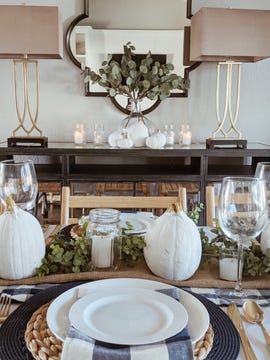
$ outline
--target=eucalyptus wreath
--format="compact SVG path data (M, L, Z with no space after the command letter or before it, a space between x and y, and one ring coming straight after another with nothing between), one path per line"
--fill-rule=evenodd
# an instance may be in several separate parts
M96 72L90 69L85 77L85 82L97 83L108 92L109 96L113 97L119 94L123 95L129 98L140 99L146 97L152 100L162 100L170 96L170 92L175 89L182 90L187 90L189 87L189 82L182 77L173 72L174 68L174 65L170 63L166 64L162 64L158 61L154 61L150 50L147 54L138 64L135 60L135 47L129 42L122 47L124 52L119 63L114 59L112 54L107 54L107 60L103 61L101 68Z

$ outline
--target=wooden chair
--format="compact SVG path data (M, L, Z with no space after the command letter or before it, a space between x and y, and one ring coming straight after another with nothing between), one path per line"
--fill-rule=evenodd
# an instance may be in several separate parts
M206 226L214 226L214 224L213 220L216 216L216 209L218 202L218 196L215 195L215 190L213 185L207 185L206 188L205 198L206 200L205 204L206 214Z
M171 204L176 202L180 203L184 211L186 211L186 201L185 190L183 187L179 192L178 196L169 197L169 196L162 197L158 196L154 197L134 196L86 196L70 195L70 188L66 186L62 187L61 206L61 225L65 225L79 221L77 218L70 218L69 214L71 209L79 209L106 208L129 209L165 209Z

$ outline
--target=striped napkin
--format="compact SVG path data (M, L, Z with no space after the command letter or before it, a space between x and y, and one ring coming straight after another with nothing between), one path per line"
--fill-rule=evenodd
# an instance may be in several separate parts
M164 360L189 360L193 359L193 349L189 334L186 328L174 336L167 339L161 342L157 342L152 344L131 346L110 344L92 339L71 326L63 346L61 360L72 360L76 359L93 360L151 360L155 359ZM179 302L179 291L175 288L170 289L160 290L159 291L178 300Z

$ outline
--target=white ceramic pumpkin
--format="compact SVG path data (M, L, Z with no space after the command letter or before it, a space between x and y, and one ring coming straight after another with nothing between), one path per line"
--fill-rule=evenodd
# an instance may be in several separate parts
M202 248L200 235L196 225L184 212L176 208L172 210L168 210L158 218L155 221L148 230L145 236L146 246L144 249L144 255L146 263L152 272L156 275L169 280L185 280L189 278L195 273L199 266L201 259Z
M133 141L133 146L136 147L141 147L145 146L145 141L149 134L147 126L144 124L143 120L140 119L128 127L128 132L132 141Z
M45 244L43 232L41 226L36 218L32 215L16 206L13 200L10 198L7 202L7 209L0 217L0 276L1 278L13 280L28 277L34 275L36 268L40 266L42 258L45 256Z
M108 138L108 142L111 147L116 147L117 145L117 141L121 139L122 139L121 129L119 129L115 131L110 134L109 134Z
M146 139L146 145L151 148L155 149L159 149L165 146L166 142L166 138L165 134L164 134L159 130L157 130L157 132L150 136Z
M270 249L270 220L266 225L263 231L262 231L260 239L261 249L264 255L265 253L266 255L267 250Z
M122 130L122 135L121 139L119 139L117 140L117 144L119 148L129 148L133 146L133 142L130 137L127 130L125 129Z

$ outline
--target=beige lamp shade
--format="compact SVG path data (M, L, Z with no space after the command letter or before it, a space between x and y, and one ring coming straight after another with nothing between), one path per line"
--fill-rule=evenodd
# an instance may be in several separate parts
M10 58L8 59L23 58L26 54L29 58L38 59L59 59L63 57L63 47L62 26L59 14L58 7L40 6L30 6L26 5L22 6L10 6L2 5L0 8L0 58Z
M243 62L255 62L270 57L270 10L254 10L238 9L216 8L201 8L198 12L193 15L191 19L191 33L190 56L190 61L220 62L228 60Z

